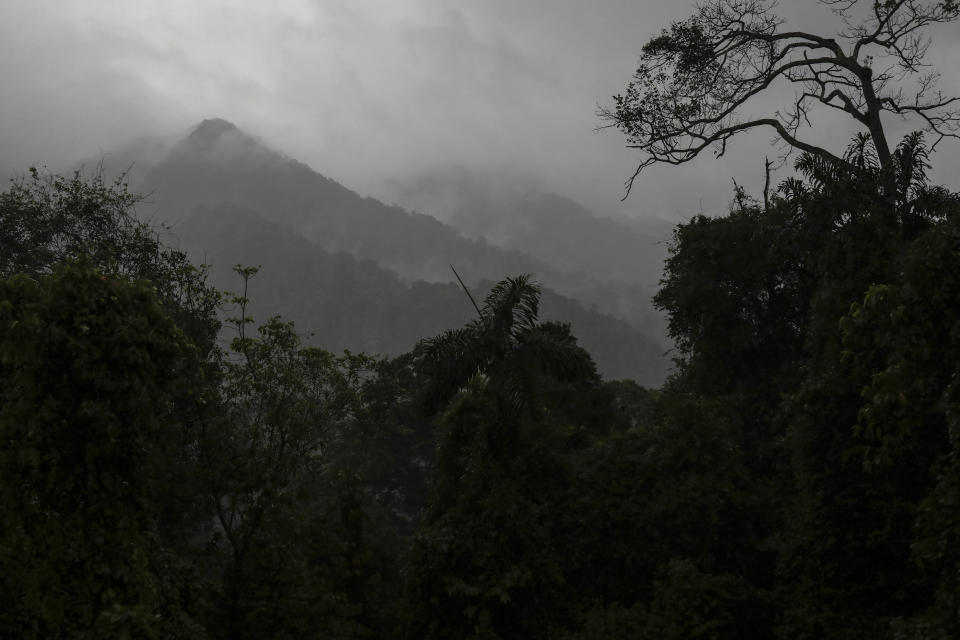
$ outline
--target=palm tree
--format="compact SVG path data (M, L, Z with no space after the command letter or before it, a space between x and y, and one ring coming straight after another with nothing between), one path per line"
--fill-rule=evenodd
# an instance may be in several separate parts
M444 411L437 424L432 498L416 537L410 567L411 612L406 638L493 637L554 638L567 595L553 544L554 521L566 489L565 453L571 431L570 418L560 405L571 396L598 386L599 379L589 355L577 345L566 324L538 321L540 287L525 275L498 282L481 305L476 305L477 317L460 328L420 342L414 350L416 372L423 378L428 412Z
M494 286L481 306L476 306L479 316L461 328L447 331L433 338L421 341L414 350L419 372L427 383L426 404L431 413L443 407L462 389L472 382L478 382L495 395L504 418L513 421L526 411L537 413L537 406L534 402L544 381L552 378L559 381L587 380L597 376L595 366L587 352L578 346L567 324L556 322L538 322L541 287L528 274L502 280Z

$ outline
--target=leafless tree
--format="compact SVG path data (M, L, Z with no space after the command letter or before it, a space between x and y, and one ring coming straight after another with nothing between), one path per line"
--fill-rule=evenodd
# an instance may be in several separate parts
M893 192L893 154L883 120L884 113L919 120L922 128L932 136L931 151L944 137L960 138L960 97L945 95L938 87L939 73L924 62L930 43L928 26L955 21L960 13L959 0L817 0L831 8L845 27L831 38L799 31L782 30L783 21L775 15L776 0L711 0L697 6L694 16L674 24L643 46L638 69L623 94L614 96L614 105L598 110L604 128L615 127L627 135L628 147L641 150L643 157L626 184L627 196L641 170L655 163L681 164L692 160L709 147L722 157L732 137L747 130L769 126L784 145L785 156L796 149L840 163L844 158L806 140L811 111L818 105L846 113L859 124L875 146L885 192ZM786 83L796 88L793 101L766 117L743 118L752 100Z

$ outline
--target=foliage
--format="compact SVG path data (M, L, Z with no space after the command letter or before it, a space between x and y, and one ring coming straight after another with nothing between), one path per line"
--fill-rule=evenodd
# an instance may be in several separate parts
M921 135L912 133L894 150L896 199L891 209L875 147L862 135L851 144L842 163L814 154L802 154L795 165L803 177L784 181L777 196L762 207L740 194L730 216L711 219L700 217L678 227L657 303L667 312L681 358L667 393L695 391L742 417L742 443L750 454L741 464L767 505L765 517L752 517L762 535L746 546L774 552L776 570L765 579L757 568L730 572L752 588L774 585L747 597L755 605L775 594L769 635L787 638L826 637L950 637L956 631L953 573L932 568L938 561L951 568L957 560L945 550L958 531L946 497L956 486L950 430L954 293L956 195L927 182L928 150ZM627 608L632 620L644 620L645 608Z
M743 421L728 402L670 393L659 395L654 419L624 432L600 439L577 455L577 471L566 516L564 546L571 561L566 576L578 593L591 595L580 600L579 637L619 637L629 625L632 637L742 637L747 629L760 637L770 632L773 615L771 601L773 555L766 545L769 523L769 491L751 471Z
M129 192L123 175L110 185L100 172L86 179L78 170L70 178L44 173L32 167L29 176L13 181L8 190L0 194L0 275L7 277L19 273L38 275L49 273L59 264L80 257L113 276L133 280L144 278L152 282L164 307L193 341L203 350L211 349L219 327L216 312L220 302L218 293L205 283L205 269L193 266L183 253L164 246L159 239L159 232L137 218L134 210L141 198Z
M661 287L654 299L656 305L668 314L670 334L674 341L686 383L696 390L734 392L764 387L792 374L802 354L803 334L806 323L805 297L809 295L812 276L804 251L803 223L789 207L777 207L767 211L751 204L720 218L695 217L675 230L670 256L666 262ZM728 375L716 376L717 370L726 370Z
M960 632L956 606L958 594L956 541L960 531L953 496L958 495L957 382L957 360L960 331L957 266L960 244L957 210L953 209L949 218L920 236L905 255L898 278L889 284L872 287L860 303L854 304L841 326L846 347L845 362L854 371L862 371L861 401L853 431L859 442L863 466L875 475L900 469L911 478L901 480L901 495L909 502L913 519L911 555L933 595L927 602L927 609L908 623L918 635L938 628L945 638Z
M0 533L0 596L5 604L0 623L8 634L26 638L84 636L127 638L201 635L186 613L166 555L157 537L150 499L159 488L153 482L152 457L176 428L173 404L179 382L190 378L198 359L191 345L160 305L153 289L147 282L125 283L86 266L62 266L35 280L24 274L0 281L0 395L0 499L4 516Z
M539 409L529 401L537 395L539 385L544 376L552 376L563 381L595 376L595 368L587 353L577 346L567 326L549 322L537 322L540 287L527 276L506 279L495 285L478 310L478 316L462 329L448 331L436 337L422 341L417 347L419 366L429 385L426 400L429 409L435 410L447 402L474 377L482 376L497 398L501 409L510 420L526 412L535 412Z
M222 379L218 401L210 406L199 437L198 481L216 522L206 553L222 575L222 587L216 595L217 607L210 615L222 621L224 637L299 637L313 629L323 629L334 637L355 637L363 632L366 594L375 562L363 530L367 500L351 469L337 465L336 458L349 434L360 403L358 389L367 358L348 356L338 358L323 349L304 347L292 324L275 316L258 328L256 337L248 332L252 319L246 315L246 288L257 269L236 267L244 282L244 294L232 298L241 315L228 321L238 333L219 363Z
M539 289L524 276L497 284L479 309L479 317L465 327L422 342L416 350L419 374L424 377L427 407L445 406L440 416L434 497L416 539L412 557L410 596L413 607L407 630L408 637L441 638L553 637L565 622L562 554L552 540L569 473L565 450L577 441L576 430L588 416L566 400L572 395L590 395L598 391L598 381L591 362L562 325L537 322Z
M540 287L525 275L496 283L467 325L421 341L412 352L391 360L307 347L292 323L275 316L254 329L247 291L258 269L236 267L244 286L225 325L236 334L227 346L214 347L216 294L181 254L167 250L133 216L134 199L121 184L32 176L0 197L0 509L0 626L17 637L644 638L953 638L959 635L960 371L960 199L928 181L930 148L917 132L906 137L885 159L875 136L858 135L840 158L814 151L800 154L793 177L760 205L738 187L728 216L695 218L677 227L656 303L667 315L677 350L676 370L662 390L647 390L632 381L603 381L566 324L540 320ZM644 48L687 74L726 73L710 45L710 21L681 22ZM903 1L871 3L878 25L849 37L882 39L888 28L916 30L955 16L955 4ZM746 39L732 55L794 55L808 34L783 41L775 23L751 46L748 20L724 27ZM717 19L733 7L761 20L770 19L766 3L722 0L704 6L698 15ZM906 32L901 62L921 52ZM845 16L857 1L830 3ZM701 105L676 106L689 118Z

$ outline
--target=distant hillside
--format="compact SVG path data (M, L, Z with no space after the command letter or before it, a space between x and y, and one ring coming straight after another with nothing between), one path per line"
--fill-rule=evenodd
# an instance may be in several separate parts
M303 164L269 149L224 120L206 120L172 148L168 156L145 175L141 188L154 194L160 218L174 221L198 205L213 205L227 201L258 211L263 217L286 225L329 251L343 251L360 258L373 260L410 280L447 281L451 262L475 278L499 279L505 274L524 272L548 273L552 270L542 263L522 254L504 251L481 242L464 238L450 227L427 215L413 213L361 196Z
M550 280L558 290L604 312L623 318L665 344L667 340L665 320L653 307L651 300L658 286L673 225L661 219L622 220L597 216L569 198L540 190L506 176L495 177L455 168L426 173L409 183L393 185L395 198L404 206L436 217L470 238L484 241L508 251L522 252L549 266L558 276Z
M186 138L174 144L166 157L147 171L137 188L152 195L157 217L174 223L198 205L212 206L227 200L255 210L266 218L282 223L330 251L343 251L360 258L372 260L411 281L450 282L453 263L468 281L498 280L508 274L533 273L548 286L604 313L612 313L643 329L656 320L649 303L650 289L615 283L581 270L579 265L558 260L549 263L524 251L522 245L512 249L498 247L482 238L467 238L454 228L429 215L412 212L359 195L301 163L272 150L224 120L206 120L195 128Z
M436 218L361 196L299 162L273 150L223 119L204 121L177 142L144 137L108 155L102 161L113 175L132 166L132 190L149 195L140 212L146 218L171 225L173 237L199 261L210 263L216 286L232 290L239 282L231 270L233 264L264 265L253 284L254 314L260 318L277 312L296 321L299 329L315 333L317 343L335 350L344 348L385 353L402 353L422 338L464 323L471 311L458 285L452 283L451 263L477 292L483 294L483 284L528 272L544 285L544 316L572 323L574 331L608 377L634 377L649 385L660 384L668 370L656 317L649 310L649 291L599 279L573 268L562 268L516 249L500 248L482 238L469 238Z
M425 174L408 183L393 185L395 198L402 206L429 214L447 223L469 237L484 240L502 248L523 252L561 271L588 274L599 280L618 282L626 286L638 285L650 289L658 283L666 253L665 240L669 238L671 226L657 220L622 221L595 215L570 198L537 189L504 176L499 178L458 168L450 168Z
M249 312L258 322L278 313L295 322L299 331L312 334L311 343L337 351L344 349L373 353L396 354L410 350L418 340L464 324L474 311L458 284L417 281L410 283L371 261L360 260L348 254L328 252L286 226L266 220L253 211L227 203L213 208L201 208L176 226L173 241L190 254L194 261L210 264L211 281L221 289L236 291L242 282L232 270L233 265L261 266L261 270L251 281L249 295L252 301ZM602 372L609 378L633 378L648 386L660 385L666 372L660 347L623 321L588 310L575 301L548 290L543 294L542 317L569 322L581 345L592 354ZM485 287L474 292L483 296Z

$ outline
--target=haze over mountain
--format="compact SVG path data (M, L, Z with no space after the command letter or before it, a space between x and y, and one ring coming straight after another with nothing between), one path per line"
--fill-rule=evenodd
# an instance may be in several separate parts
M545 231L545 239L538 244L531 229L515 240L508 234L498 247L487 237L469 237L434 217L366 198L319 174L306 165L273 150L223 119L210 119L196 126L187 136L171 145L147 138L107 156L108 170L136 166L134 190L151 194L140 212L146 217L171 225L171 240L187 250L196 261L212 264L211 277L218 287L235 290L240 280L230 271L234 264L263 265L252 285L255 315L279 313L295 321L301 330L313 333L317 345L395 354L411 348L416 340L464 323L473 311L467 299L452 279L452 263L478 296L489 284L508 276L531 273L544 284L543 316L568 322L608 377L631 377L651 385L661 383L667 367L663 347L654 337L660 328L649 306L649 292L630 269L623 270L634 282L608 280L615 269L601 264L599 278L585 271L591 265L554 230ZM608 224L561 197L542 194L523 214L538 217L541 224L550 224L549 209L556 204L557 227L585 237L592 221L603 233ZM640 237L623 227L624 238ZM525 243L534 248L531 254L520 251Z
M404 208L429 214L449 224L468 237L486 240L492 244L531 255L561 271L589 274L597 279L651 287L657 285L666 253L666 244L675 223L657 218L631 220L597 216L570 197L542 190L538 185L503 174L484 174L461 167L426 173L407 183L395 183L393 197Z
M146 173L141 187L161 195L157 216L169 222L176 222L176 217L198 205L230 201L258 211L266 218L289 226L326 249L371 259L409 279L448 280L450 263L454 262L473 278L493 278L510 271L546 271L546 266L525 256L506 252L461 237L452 229L430 216L408 212L359 195L336 182L315 172L307 166L270 149L224 120L205 120L184 139L173 146L166 158Z

